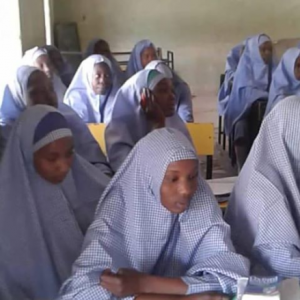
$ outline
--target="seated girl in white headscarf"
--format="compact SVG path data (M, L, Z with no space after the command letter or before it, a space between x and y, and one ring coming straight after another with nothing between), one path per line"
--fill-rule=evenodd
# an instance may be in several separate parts
M53 85L47 76L41 71L35 67L23 66L17 70L14 78L10 80L4 90L3 94L0 98L0 125L2 128L2 135L0 145L0 152L5 145L10 133L11 127L19 116L26 108L28 106L39 104L46 104L58 108L67 120L73 134L76 152L79 154L89 162L101 169L104 173L111 174L111 170L101 149L89 130L87 126L70 107L61 102L58 103L56 95L53 90Z
M118 169L137 142L155 128L162 127L169 127L177 129L185 134L189 139L190 136L184 122L180 119L175 110L175 97L171 80L156 70L142 70L128 80L120 89L116 96L111 121L108 125L105 132L106 145L109 161L114 172ZM153 96L147 102L146 108L143 104L142 96L144 87L149 89Z
M115 74L114 74L111 63L106 57L99 55L92 55L83 61L74 77L72 82L69 87L65 96L64 103L68 105L74 109L85 123L108 123L110 120L115 96L120 86L116 85L116 81L114 79Z
M171 79L173 84L175 95L175 100L176 104L175 105L176 111L181 118L185 122L194 122L193 111L192 97L190 89L187 83L181 79L179 75L175 72L170 69L163 61L158 60L154 60L147 65L145 69L155 69L166 76L167 78Z
M283 100L274 107L264 120L263 124L231 196L225 220L232 226L232 239L237 251L251 259L253 272L260 274L277 275L284 277L300 277L300 157L299 153L300 143L299 125L300 121L300 97L293 96Z
M127 67L127 78L129 78L136 74L138 72L142 70L152 61L157 59L157 54L156 49L153 43L149 40L141 40L141 41L137 43L131 53L129 61Z
M26 110L15 124L11 133L0 167L0 276L0 299L10 300L21 299L55 299L62 283L70 276L72 264L79 255L85 233L93 219L96 206L109 180L96 168L88 163L74 152L74 144L72 132L65 118L55 109L49 106L37 105Z
M240 255L236 254L230 240L230 227L223 221L221 211L209 188L200 175L198 156L190 142L183 134L173 129L164 128L154 131L137 144L115 176L99 202L94 221L87 233L81 255L74 265L72 277L66 282L61 291L61 300L106 299L196 299L187 296L211 291L229 294L236 292L236 278L248 275L248 261Z
M22 65L32 66L37 68L43 71L52 81L55 93L56 93L58 101L61 102L63 101L65 93L66 93L66 87L62 82L60 78L54 71L54 66L53 66L46 50L42 48L35 47L35 48L29 50L25 52L25 54L22 60Z
M102 39L93 39L89 44L86 50L85 54L85 58L87 58L90 56L95 54L104 56L110 60L112 66L113 72L115 75L116 84L119 84L120 87L125 81L125 74L122 70L118 62L112 53L109 45L108 42Z

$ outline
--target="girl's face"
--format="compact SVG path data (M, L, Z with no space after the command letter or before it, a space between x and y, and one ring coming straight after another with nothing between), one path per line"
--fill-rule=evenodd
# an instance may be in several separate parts
M161 200L162 205L169 211L172 213L177 214L183 213L184 211L188 209L190 202L196 191L198 186L199 164L197 160L183 160L170 163L165 174L162 185L160 190Z
M48 78L52 78L54 73L53 66L47 54L38 57L33 65L42 71L46 74Z
M157 103L163 112L165 116L166 117L170 117L174 115L175 109L175 96L174 94L172 81L169 79L162 79L156 86L153 91L155 98L156 103Z
M111 71L109 67L106 63L95 64L92 80L92 88L95 94L98 95L105 95L111 87L112 83L112 76Z
M57 140L45 146L39 150L34 153L34 166L37 173L45 180L53 184L58 184L64 181L71 167L73 159L74 149L72 137L66 137Z
M266 42L259 46L259 48L260 54L265 64L267 64L271 63L273 54L273 46L271 41L266 41Z
M151 46L144 49L141 54L141 63L143 68L144 68L152 61L157 59L157 54L155 48Z
M294 71L295 77L299 82L300 80L300 58L299 56L295 62Z
M44 73L40 71L35 71L37 72L33 72L29 78L27 87L27 91L28 105L33 105L42 104L51 106L56 107L58 106L57 97L54 91L52 82Z

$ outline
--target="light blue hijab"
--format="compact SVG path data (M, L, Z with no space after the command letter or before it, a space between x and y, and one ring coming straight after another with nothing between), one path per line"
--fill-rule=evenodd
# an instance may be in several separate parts
M140 105L140 100L142 89L147 87L152 91L160 81L166 78L164 75L155 70L142 70L135 75L126 82L119 91L116 97L111 120L106 129L105 134L107 152L109 161L112 168L115 172L119 168L137 142L152 130L152 124L147 119L145 114ZM184 123L176 113L173 116L166 119L166 127L169 127L177 129L184 133L186 136L190 138L188 131ZM151 72L156 72L155 76L151 76L151 80L148 79Z
M242 52L243 47L245 47L245 43L236 46L230 51L228 55L226 60L225 73L225 78L223 83L220 89L218 98L219 100L218 105L219 115L223 116L226 110L227 104L229 100L229 96L231 91L230 82L233 82L234 76L239 63Z
M75 153L69 174L61 184L55 185L44 180L35 170L33 160L33 154L37 146L45 145L66 136L70 136L71 132L67 125L59 129L51 130L45 128L38 134L40 139L36 140L37 132L40 123L50 114L61 114L51 106L37 105L26 110L20 117L13 127L0 167L0 267L0 299L10 300L21 299L55 299L62 283L70 276L72 264L79 255L85 233L89 225L93 221L94 211L102 193L109 181L106 176ZM45 131L46 136L40 135Z
M115 80L117 85L121 86L125 82L125 78L126 76L124 70L123 72L118 62L112 53L110 52L109 56L107 53L107 57L110 61L112 66L113 72L115 75ZM96 38L98 39L94 39L89 43L85 53L84 57L87 58L90 56L99 53L95 53L95 47L97 43L101 42L105 43L109 46L108 42L102 39Z
M251 259L253 266L261 265L272 275L276 274L282 277L288 278L295 277L300 278L300 158L299 154L300 144L299 124L300 120L300 96L291 96L277 104L264 120L262 126L231 195L225 218L226 222L231 226L233 243L239 253ZM261 271L261 267L255 270Z
M70 84L74 76L75 72L73 69L73 68L69 62L68 64L68 61L64 59L61 53L58 48L52 45L47 45L43 47L47 52L50 59L51 61L52 59L52 54L55 53L56 53L56 55L60 56L62 60L62 67L59 69L57 69L58 74L62 81L65 86L68 87Z
M259 99L266 98L267 100L269 94L268 89L271 82L271 76L275 66L274 62L269 66L264 63L259 51L259 46L270 39L266 34L261 34L252 37L247 40L244 52L239 63L235 74L235 78L225 114L225 129L227 136L231 133L236 122L243 118L247 114L253 103Z
M115 96L120 86L116 86L116 82L114 79L115 75L111 64L108 58L100 55L91 55L82 62L73 79L65 95L64 102L65 104L70 106L81 118L86 123L108 123L110 120ZM110 88L105 95L96 95L93 90L92 85L92 81L95 65L105 63L110 68L112 79L112 83Z
M282 100L288 96L295 95L300 95L300 82L295 77L294 69L295 67L295 63L297 59L300 55L300 48L291 48L285 52L279 64L274 73L270 89L269 98L267 106L265 116Z
M180 214L172 214L161 204L160 191L167 167L173 162L189 159L198 161L198 157L189 140L181 133L168 127L154 131L140 141L134 148L104 193L97 209L94 222L87 233L81 255L74 265L73 275L62 288L60 300L109 299L116 299L113 295L99 285L99 279L104 269L110 269L115 272L122 268L134 269L142 273L169 278L180 278L188 285L187 295L211 291L219 291L225 293L232 294L236 292L236 282L239 277L248 276L249 264L247 260L241 256L236 254L230 239L230 228L223 220L221 212L215 199L210 189L199 173L197 188L186 211Z
M175 72L168 67L163 61L159 60L154 60L147 65L145 69L155 69L166 76L168 78L172 80L174 88L176 100L176 110L178 114L184 122L194 122L193 112L193 108L192 97L190 89L188 84Z
M5 88L2 97L0 97L0 125L2 128L2 134L0 144L0 152L3 152L3 148L8 140L12 125L13 125L20 115L28 106L27 101L28 80L34 72L42 72L35 67L23 66L17 70L16 75ZM67 120L72 131L74 138L76 151L79 154L89 162L95 165L105 173L110 174L112 173L105 156L102 151L97 142L92 135L87 126L74 111L68 106L60 102L58 108Z
M143 70L143 68L141 60L141 55L143 51L147 48L152 47L155 49L155 45L149 40L142 40L136 44L131 53L129 61L127 67L127 71L126 71L128 80L130 78L138 72L142 70Z

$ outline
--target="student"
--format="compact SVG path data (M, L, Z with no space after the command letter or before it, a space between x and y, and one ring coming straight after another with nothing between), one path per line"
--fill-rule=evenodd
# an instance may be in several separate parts
M116 85L117 83L120 87L125 81L125 74L122 70L119 64L112 53L109 46L108 42L102 39L93 39L89 44L85 53L85 58L87 58L90 56L95 54L104 56L110 60L112 66L113 72L115 75Z
M74 109L85 123L107 123L110 121L115 95L120 86L115 86L114 81L114 73L110 62L106 57L99 55L92 55L83 61L74 77L74 78L65 96L64 103L68 105Z
M220 89L218 99L219 97L218 107L219 113L222 117L225 113L227 105L231 91L236 70L242 54L244 50L245 46L245 42L243 43L238 45L233 48L229 53L226 60L225 72L225 76L224 81Z
M94 222L87 233L81 255L74 265L73 274L61 290L62 300L101 299L189 299L186 295L197 294L210 291L231 294L235 292L237 277L248 275L248 261L235 253L230 240L230 228L222 219L220 209L209 188L200 175L198 156L190 142L184 135L176 130L164 128L154 131L137 144L109 185L98 206Z
M269 89L271 82L272 74L274 67L272 51L272 43L269 37L263 34L251 37L247 40L244 52L242 56L236 71L231 94L228 102L224 120L225 120L225 131L228 136L233 134L234 140L234 145L237 158L237 163L240 171L247 157L251 144L249 127L247 117L253 104L260 99L268 99Z
M109 175L111 174L111 170L101 149L86 125L70 107L62 103L57 103L56 93L55 95L51 81L43 72L36 68L27 66L21 66L18 70L14 79L5 87L4 94L0 99L0 125L3 131L1 143L5 145L6 141L9 137L12 126L21 113L28 106L39 104L46 104L58 108L67 120L73 134L74 141L76 152L105 173Z
M172 80L175 94L176 110L177 113L181 118L184 122L190 123L194 121L193 114L193 110L192 97L190 89L187 83L182 80L178 74L173 71L162 61L158 60L154 60L147 65L145 69L155 69L166 76L168 78Z
M37 105L26 110L15 124L6 148L0 167L0 236L1 240L0 251L0 298L5 300L16 299L55 299L62 283L70 276L72 264L79 255L85 233L93 219L95 209L101 195L109 181L106 176L75 153L72 134L67 122L57 110L49 106Z
M152 61L157 59L157 56L156 49L153 43L149 40L143 40L139 42L135 45L135 46L131 53L127 68L127 78L129 78L136 74L138 72L142 70Z
M267 115L280 101L289 96L294 95L300 95L300 49L296 48L291 48L285 52L277 68L274 73L270 89L269 98L265 115Z
M262 127L233 191L226 216L226 221L232 226L232 238L238 252L252 259L252 265L261 271L257 266L263 266L268 273L277 274L283 277L300 277L300 199L299 170L300 164L299 153L300 137L299 133L300 111L300 97L292 96L277 104L264 120Z
M47 46L41 47L46 50L48 54L50 60L61 80L66 87L70 87L69 86L74 76L74 72L72 67L63 57L60 51L54 46L50 45L45 45Z
M119 91L116 97L111 120L106 129L105 134L107 152L110 164L115 172L121 165L137 142L154 129L160 127L170 127L175 128L181 131L190 138L188 131L184 123L180 118L175 111L175 98L173 92L171 80L156 70L142 70L126 82ZM142 104L143 88L148 88L153 93L153 98L147 99L146 107Z
M32 66L37 68L43 71L52 81L55 92L57 96L58 101L61 102L63 101L65 93L66 93L66 87L62 82L58 75L55 74L54 69L47 52L45 49L36 47L27 51L26 52L22 60L22 65Z

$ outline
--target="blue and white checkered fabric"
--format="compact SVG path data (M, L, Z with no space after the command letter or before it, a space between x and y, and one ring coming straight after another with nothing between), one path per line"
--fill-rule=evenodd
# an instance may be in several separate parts
M40 105L27 109L13 127L0 166L0 299L6 300L27 299L55 299L62 283L70 276L72 265L80 253L84 234L93 219L96 206L104 189L108 183L108 178L98 170L79 156L75 155L71 170L64 182L59 185L54 185L43 180L36 172L33 165L33 145L35 130L40 121L50 112L58 112L54 108Z
M152 131L152 127L140 105L140 96L143 88L148 88L153 87L153 81L157 80L157 78L167 78L163 75L159 74L150 80L148 78L152 70L142 70L132 77L121 87L116 96L112 114L112 118L107 127L105 132L105 136L108 159L112 169L116 172L125 160L128 155L138 141ZM180 118L176 112L172 117L166 118L166 127L177 129L190 138L190 136L185 124Z
M300 117L300 98L294 96L288 98L277 105L266 118L245 165L237 182L231 197L229 207L225 218L232 228L232 239L237 251L252 259L253 267L263 267L271 274L276 273L285 277L300 277L300 240L299 236L300 226L300 161L299 157L300 143L299 125Z
M82 254L73 266L73 275L65 284L61 291L61 299L87 299L91 300L106 299L116 299L107 291L100 287L99 281L102 271L109 268L115 272L122 268L132 268L144 273L160 276L181 277L188 286L188 294L214 290L230 293L235 289L236 279L241 276L247 276L249 267L247 260L241 256L236 254L230 240L230 228L223 220L218 205L205 181L199 175L198 188L190 204L190 208L179 216L172 214L163 207L160 201L160 189L166 169L171 162L188 159L198 159L195 151L186 137L181 133L173 129L164 128L150 133L136 145L107 188L99 204L94 222L89 229L84 244Z

